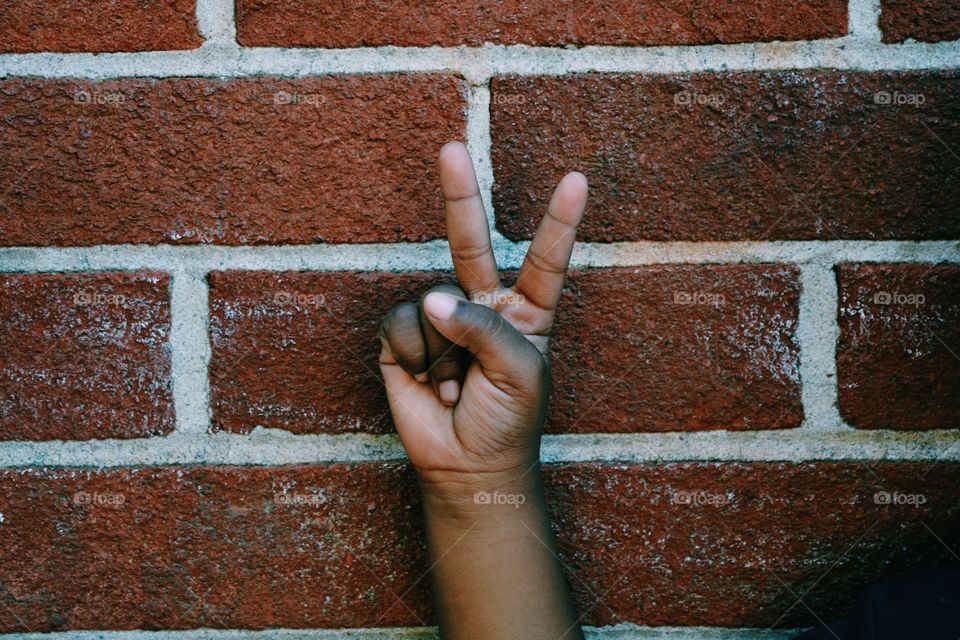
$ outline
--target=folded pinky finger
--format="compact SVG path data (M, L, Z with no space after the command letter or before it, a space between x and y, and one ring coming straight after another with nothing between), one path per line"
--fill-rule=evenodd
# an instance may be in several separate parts
M427 371L429 364L427 348L421 328L418 305L414 303L403 303L392 308L383 319L379 332L383 347L380 364L395 364L419 382L427 381L428 377Z

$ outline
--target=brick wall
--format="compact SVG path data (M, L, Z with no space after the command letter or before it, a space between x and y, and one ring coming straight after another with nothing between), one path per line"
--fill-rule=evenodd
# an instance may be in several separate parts
M0 632L12 637L110 638L422 638L432 623L417 491L390 421L376 365L376 325L388 307L450 277L435 164L437 150L447 139L464 139L474 155L501 267L516 269L553 183L570 168L586 172L593 190L558 320L544 471L562 560L591 638L777 639L842 613L866 583L910 568L958 559L960 548L960 156L960 11L953 1L540 2L316 3L292 0L209 0L108 4L86 0L0 4Z

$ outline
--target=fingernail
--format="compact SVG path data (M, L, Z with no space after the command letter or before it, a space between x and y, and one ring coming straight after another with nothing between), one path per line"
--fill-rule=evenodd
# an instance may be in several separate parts
M415 374L415 380L422 383L428 381L429 379L429 374L426 372L421 372L423 373Z
M439 394L442 401L443 402L448 405L454 405L458 401L460 393L460 386L458 381L454 380L447 380L439 383Z
M424 300L424 308L429 315L440 320L447 320L454 314L457 304L456 298L440 292L432 292L427 295Z

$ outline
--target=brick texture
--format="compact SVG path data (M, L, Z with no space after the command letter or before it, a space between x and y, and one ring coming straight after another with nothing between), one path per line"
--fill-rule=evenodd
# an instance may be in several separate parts
M189 49L199 46L202 40L197 30L195 0L159 0L155 2L104 2L96 0L34 0L30 2L19 2L15 0L0 0L0 53L13 53L48 51L69 52L103 52Z
M592 270L574 273L558 319L554 345L554 383L549 432L662 431L708 429L762 429L795 427L802 419L795 333L799 287L795 267L733 265L702 267L683 266ZM376 332L382 317L395 303L417 299L428 287L451 279L447 274L221 272L212 274L210 295L212 358L210 375L216 429L248 432L258 425L298 432L391 432L392 426L377 362L380 347Z
M427 567L419 522L418 495L411 474L399 466L338 466L305 468L205 467L92 470L81 469L9 470L0 471L0 506L5 518L0 530L4 608L0 606L0 628L4 631L79 629L153 629L380 626L415 624L428 613L428 580L418 580Z
M170 311L168 297L169 278L165 274L141 273L16 274L0 274L0 352L4 355L0 372L0 439L41 440L59 439L134 438L164 434L172 430L174 421L170 375Z
M102 243L187 243L252 244L334 242L418 241L441 236L444 231L435 160L439 148L450 139L462 137L465 125L464 82L443 74L393 74L284 79L266 77L229 80L196 79L130 79L95 83L73 80L8 79L0 83L0 192L6 213L0 223L0 245L90 245Z
M495 2L432 0L426 3L409 0L386 4L377 2L315 3L299 0L237 0L238 40L246 46L307 46L339 48L382 45L419 46L476 46L485 42L550 46L568 44L652 45L704 44L780 40L800 40L844 36L847 28L847 6L840 0L815 0L803 3L747 1L734 3L685 0L663 3L616 0L601 2L597 0L552 2L545 0Z
M691 463L641 466L567 465L552 470L549 483L560 552L572 570L571 586L591 625L630 621L652 626L795 627L810 626L845 614L859 591L882 576L953 560L950 549L959 543L960 504L954 487L960 476L958 464L848 462L792 464Z
M217 272L210 274L210 330L212 349L210 381L215 429L247 433L258 425L301 433L318 432L391 432L393 428L377 359L381 348L377 333L380 321L391 307L401 302L415 300L432 285L452 281L452 274L408 273L404 274L340 272L321 273Z
M840 327L837 361L840 411L851 425L861 428L923 429L960 428L960 409L957 404L960 392L960 268L954 265L909 264L843 264L836 267L839 292L838 320Z
M676 266L582 270L571 273L559 310L552 345L553 392L548 428L552 432L614 432L725 429L772 429L798 426L804 417L800 401L799 350L795 335L799 294L798 272L795 267L768 265Z
M7 469L0 472L0 501L4 518L0 533L0 581L4 586L0 630L248 628L420 625L431 621L418 496L412 473L399 464L368 464L285 467L164 467L133 469ZM880 576L950 559L946 546L960 544L960 508L955 489L960 476L959 465L887 462L872 464L854 462L801 464L684 463L659 465L576 464L548 467L545 472L560 549L585 624L625 621L652 625L803 626L844 613L857 591Z
M960 6L953 0L881 0L880 26L884 42L901 42L909 38L918 41L933 42L960 39Z
M512 239L530 238L556 181L569 169L585 171L593 187L580 238L600 242L624 240L931 239L960 237L960 175L952 149L960 148L960 83L955 72L877 72L788 71L756 73L701 73L681 76L584 74L559 77L495 77L492 87L492 156L496 180L494 197L499 228Z

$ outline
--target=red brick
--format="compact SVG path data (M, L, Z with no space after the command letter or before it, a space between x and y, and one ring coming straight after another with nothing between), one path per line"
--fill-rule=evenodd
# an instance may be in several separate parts
M777 266L676 266L629 269L588 270L572 274L557 323L554 347L554 382L550 432L601 432L783 428L797 426L802 419L799 391L798 347L794 336L799 288L796 268ZM416 299L432 285L452 280L448 273L325 273L219 272L210 275L211 340L213 351L210 373L215 429L247 433L258 425L301 433L388 432L393 430L377 363L380 346L376 336L381 317L396 303ZM722 304L676 304L673 297L684 293L723 296ZM301 304L289 304L284 296L301 295Z
M169 276L157 273L137 273L15 274L0 274L0 351L3 355L3 366L0 370L0 439L24 440L134 438L166 434L175 427L171 390L170 333Z
M452 275L440 273L270 272L217 272L210 275L210 328L212 348L210 379L215 429L247 433L258 425L301 433L392 432L393 428L378 363L381 345L377 335L379 324L390 308L401 302L415 300L431 286L452 280ZM290 295L301 299L290 302Z
M846 421L857 428L920 429L960 428L960 411L957 404L960 391L960 266L944 264L843 264L836 267L839 292L838 320L840 328L837 359L840 410Z
M572 168L585 172L593 188L580 239L600 242L624 240L933 239L960 237L960 175L953 149L960 148L960 85L956 71L856 73L827 70L676 75L571 75L559 77L499 77L492 82L492 157L496 180L494 198L499 228L512 239L530 238L556 180Z
M202 79L128 79L98 83L58 79L11 79L0 82L0 192L6 213L0 223L0 245L90 245L104 243L180 243L251 244L337 242L417 241L444 236L442 204L437 182L436 153L446 141L463 136L465 119L464 82L443 74L393 74L284 79L265 77L224 80Z
M960 6L953 0L881 0L880 26L883 42L901 42L907 39L930 42L960 39Z
M626 620L650 626L798 627L813 625L845 614L859 591L878 578L910 569L952 561L960 538L960 504L956 491L960 470L957 464L845 462L841 463L775 464L700 463L618 466L579 464L553 469L549 483L560 552L571 569L571 586L588 623L600 626ZM922 506L876 504L876 492L897 493L896 501L912 500L901 496L924 495ZM703 504L675 504L689 498Z
M133 469L7 469L0 472L0 581L3 585L0 630L141 629L416 626L432 623L418 493L411 473L399 464L362 464L292 467L164 467ZM546 476L559 545L579 607L589 625L625 621L648 625L803 626L844 613L857 590L881 576L951 558L946 546L960 544L960 508L955 489L960 476L958 464L884 462L873 465L852 461L840 463L774 463L576 464L547 467ZM876 504L875 493L883 491L900 496L923 495L924 504ZM702 504L679 504L680 495L692 496Z
M128 2L110 3L94 0L36 0L29 2L18 2L14 0L0 0L0 51L17 53L47 51L76 52L102 52L186 49L198 47L203 42L198 32L195 14L195 0L164 0L160 2Z
M572 271L559 309L552 348L553 391L547 430L554 432L614 432L724 429L772 429L798 426L804 417L800 399L799 348L795 335L800 287L796 267L768 265L685 265Z
M703 44L826 38L844 35L847 29L847 6L841 0L817 0L801 3L748 1L733 3L686 0L663 3L624 0L575 2L538 0L490 3L442 0L426 3L405 0L393 3L358 2L348 3L314 3L301 0L239 0L237 4L238 40L246 46L307 46L341 48L388 45L411 46L478 46L485 42L552 46L568 44L647 45Z
M411 474L399 465L337 465L326 467L163 467L139 469L12 469L0 473L0 508L5 516L0 531L0 582L3 586L0 628L5 631L80 629L147 629L384 626L415 624L429 614L428 580L419 580L427 567L420 528L418 497Z

